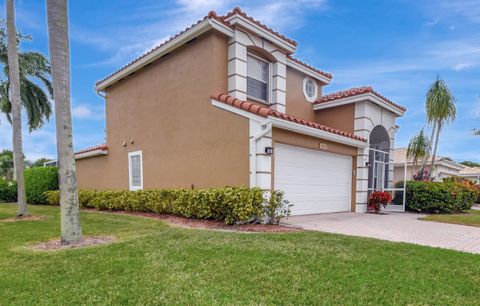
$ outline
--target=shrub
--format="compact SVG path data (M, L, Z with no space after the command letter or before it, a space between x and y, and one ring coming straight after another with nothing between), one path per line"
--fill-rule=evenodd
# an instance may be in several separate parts
M392 196L391 194L387 192L376 191L371 194L370 195L368 199L368 211L374 213L379 213L381 209L381 207L385 208L388 203L392 202Z
M132 191L101 191L79 190L79 203L81 207L93 208L101 210L112 210L135 211L152 212L162 214L173 214L189 218L208 219L223 221L227 224L232 224L259 219L262 215L263 205L263 191L258 188L227 187L223 188L199 190L183 189L167 189ZM50 205L59 205L59 191L48 191L43 194Z
M406 194L407 209L412 211L432 213L452 213L461 212L471 208L478 196L478 190L462 183L452 182L433 182L407 181L407 196Z
M16 202L17 200L17 185L15 181L10 181L0 178L0 202L4 202L7 203L12 202Z
M30 168L25 170L25 185L27 201L30 204L47 204L47 199L44 193L51 190L58 190L58 167L37 167L35 168Z
M264 207L264 222L268 224L274 224L279 225L281 218L289 216L291 212L291 208L293 205L288 200L284 199L284 192L275 190L271 193L270 198L267 202Z

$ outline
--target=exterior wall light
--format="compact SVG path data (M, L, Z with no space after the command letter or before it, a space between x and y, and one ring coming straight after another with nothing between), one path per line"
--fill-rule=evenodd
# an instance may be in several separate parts
M265 154L270 155L274 154L273 153L273 147L265 147Z

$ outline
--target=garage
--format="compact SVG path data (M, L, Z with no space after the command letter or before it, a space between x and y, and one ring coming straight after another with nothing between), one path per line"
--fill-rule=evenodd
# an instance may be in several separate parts
M303 148L299 147L281 144L276 144L274 158L274 183L275 189L285 191L285 198L295 205L292 208L292 215L299 215L325 213L351 211L352 173L352 157L350 156Z

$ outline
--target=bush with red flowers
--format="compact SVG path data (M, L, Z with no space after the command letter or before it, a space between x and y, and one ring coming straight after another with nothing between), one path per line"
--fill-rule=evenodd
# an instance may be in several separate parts
M392 202L392 195L388 192L383 192L377 191L370 194L369 199L368 208L369 212L375 213L379 213L380 212L382 207L385 208L387 204Z

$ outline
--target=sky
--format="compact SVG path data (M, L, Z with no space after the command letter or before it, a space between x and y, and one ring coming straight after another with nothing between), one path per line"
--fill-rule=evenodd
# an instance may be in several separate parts
M400 127L396 140L396 147L406 147L410 138L425 126L428 136L431 130L425 123L425 96L429 86L438 76L445 80L456 98L457 118L442 131L438 154L460 161L467 160L480 162L480 136L473 136L472 128L480 128L480 2L476 0L392 0L388 1L326 0L299 0L295 1L275 0L253 1L221 0L131 1L69 1L71 64L72 108L74 132L74 145L76 150L105 142L104 100L94 92L94 83L196 21L213 9L221 15L238 5L248 14L299 43L295 57L334 75L332 83L324 88L325 93L357 86L370 85L383 95L408 109L404 117L397 120ZM17 27L22 33L32 35L33 40L21 43L21 50L34 50L48 55L48 41L46 21L45 2L36 0L16 0ZM24 151L28 159L34 160L41 157L56 158L54 121L52 120L40 130L29 134L24 128ZM11 148L11 130L7 121L0 114L0 149ZM0 16L5 17L4 1L0 1Z

